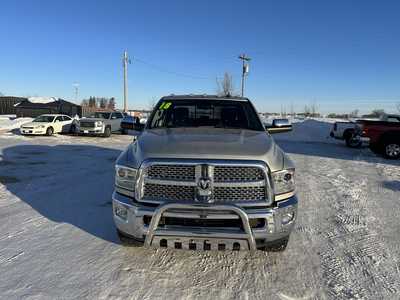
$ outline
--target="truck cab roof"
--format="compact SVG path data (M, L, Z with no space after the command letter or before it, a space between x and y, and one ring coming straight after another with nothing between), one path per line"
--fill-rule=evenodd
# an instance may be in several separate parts
M197 95L193 94L181 95L176 95L172 94L167 96L162 97L160 101L171 100L203 100L201 99L208 100L215 100L222 101L220 100L235 101L249 101L249 99L245 97L235 96L231 96L227 95L223 96L215 95L201 94Z

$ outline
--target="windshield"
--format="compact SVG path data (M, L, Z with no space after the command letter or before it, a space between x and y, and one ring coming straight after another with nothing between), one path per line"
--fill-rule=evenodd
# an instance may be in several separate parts
M191 127L205 127L245 129L251 130L265 131L254 109L250 103L246 101L212 100L165 100L158 105L149 123L149 128L168 128Z
M110 114L112 113L106 112L95 112L94 115L90 116L93 118L97 118L108 119L110 118Z
M48 123L53 122L53 121L55 117L53 116L49 116L43 115L41 116L40 116L34 119L33 122L46 122Z

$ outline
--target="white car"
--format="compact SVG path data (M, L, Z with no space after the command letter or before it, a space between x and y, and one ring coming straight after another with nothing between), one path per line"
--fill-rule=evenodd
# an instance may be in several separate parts
M56 133L66 133L71 132L75 130L75 124L74 119L66 115L56 114L44 114L46 115L41 115L29 123L23 124L20 128L20 133L24 135L46 135L50 136Z

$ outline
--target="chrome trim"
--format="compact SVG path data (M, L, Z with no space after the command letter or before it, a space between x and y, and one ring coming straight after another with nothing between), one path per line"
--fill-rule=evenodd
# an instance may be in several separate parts
M275 196L275 201L281 201L294 196L295 195L295 191L292 191L287 193L276 195Z
M156 209L151 220L144 244L148 247L152 246L155 238L162 236L166 237L171 236L175 237L205 239L203 240L223 238L221 239L247 240L248 244L248 249L254 251L256 250L256 244L254 236L249 223L249 219L247 213L242 209L234 205L213 205L193 204L169 203L161 206ZM242 221L244 230L244 233L236 233L214 232L210 230L206 232L199 232L195 231L191 232L182 230L175 230L167 229L163 230L157 229L161 218L166 211L172 209L188 209L193 211L200 210L209 210L222 211L220 210L230 211L238 215Z
M197 186L197 182L195 181L180 181L172 180L154 179L146 177L144 179L144 183L154 184L161 185L184 186ZM214 182L213 180L213 187L256 187L265 186L265 180L259 180L261 181L247 182Z
M259 168L263 171L265 180L254 182L236 182L212 183L214 187L252 187L265 185L266 195L265 202L255 201L237 202L236 204L240 206L254 206L271 205L275 199L271 181L271 173L268 167L264 162L260 161L237 160L191 159L148 159L143 162L138 170L135 191L135 199L140 202L162 204L166 202L164 200L142 199L144 195L144 183L151 183L182 186L197 186L198 179L201 177L201 169L200 165L205 164L210 166L209 172L213 175L215 165L216 166L226 166L249 167L254 167ZM195 165L195 181L181 181L165 180L151 179L146 177L146 169L152 165L158 165L156 164L171 165Z

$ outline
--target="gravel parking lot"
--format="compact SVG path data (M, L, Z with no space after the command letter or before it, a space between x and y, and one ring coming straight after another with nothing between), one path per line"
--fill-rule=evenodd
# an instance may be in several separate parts
M114 161L120 153L132 140L132 136L114 135L110 138L62 136L44 137L23 137L11 132L0 132L0 296L5 299L105 298L124 299L205 299L228 298L252 299L400 299L400 237L399 233L400 197L400 161L390 161L376 156L367 149L348 149L342 143L325 139L326 122L307 121L295 124L294 132L275 136L276 141L293 159L297 167L296 179L299 198L299 218L286 251L282 253L249 252L193 252L147 249L139 247L124 247L119 243L112 220L111 199L113 184Z

